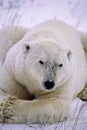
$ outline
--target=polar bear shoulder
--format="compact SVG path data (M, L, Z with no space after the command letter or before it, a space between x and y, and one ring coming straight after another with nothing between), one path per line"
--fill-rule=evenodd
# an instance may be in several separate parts
M87 58L87 32L78 31L78 34L79 36L84 49L86 56ZM79 93L78 97L82 99L83 100L87 101L87 84L84 89Z
M87 32L84 32L78 31L79 36L82 43L84 49L87 55Z
M2 27L0 30L0 65L2 65L5 59L5 57L9 49L17 42L24 36L28 29L28 28L23 27L19 26L4 26L6 27Z

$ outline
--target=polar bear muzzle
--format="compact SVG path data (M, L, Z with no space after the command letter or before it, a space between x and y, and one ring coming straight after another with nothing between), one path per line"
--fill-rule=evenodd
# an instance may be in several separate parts
M48 62L46 66L45 78L44 79L42 82L44 89L49 90L50 90L54 89L55 85L55 80L57 67L54 61L50 61L52 62Z

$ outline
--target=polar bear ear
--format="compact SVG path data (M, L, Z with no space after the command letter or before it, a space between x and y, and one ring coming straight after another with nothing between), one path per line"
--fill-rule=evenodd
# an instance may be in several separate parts
M25 43L23 47L24 52L27 53L30 49L30 48L29 44Z
M72 52L69 50L67 54L68 59L71 60L72 56Z

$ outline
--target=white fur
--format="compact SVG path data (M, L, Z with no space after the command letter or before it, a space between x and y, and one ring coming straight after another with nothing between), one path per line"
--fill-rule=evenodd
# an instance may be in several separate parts
M7 49L5 49L6 43L2 42L0 44L0 49L6 50L4 54L0 53L0 58L2 63L0 74L0 82L1 98L3 95L3 99L1 103L1 122L16 123L24 123L28 122L37 123L52 123L64 120L68 115L69 108L72 101L74 97L78 95L82 90L85 86L87 81L87 67L86 56L81 39L77 31L72 27L68 25L63 22L56 20L50 20L40 24L32 28L28 31L23 29L21 33L17 32L17 39L13 34L13 39L10 43L10 35L7 27L6 30L7 32L2 38L0 34L1 39L7 39L9 45ZM47 90L44 85L44 82L48 80L52 80L56 83L53 89ZM31 99L34 94L35 99L30 101L22 99ZM43 61L43 65L38 62ZM60 64L63 64L63 66L59 67ZM28 45L30 48L28 51ZM4 30L2 28L1 32ZM13 32L11 29L11 34ZM12 97L15 96L16 98Z

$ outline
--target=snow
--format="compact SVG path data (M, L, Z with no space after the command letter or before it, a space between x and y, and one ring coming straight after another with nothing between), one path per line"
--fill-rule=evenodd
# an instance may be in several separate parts
M62 20L77 28L83 31L87 31L87 0L0 0L0 27L8 25L19 25L29 27L31 27L43 21L45 21L53 18ZM0 130L50 130L86 130L87 128L87 103L82 101L81 100L77 98L71 105L70 112L68 119L66 121L55 124L42 124L44 125L36 124L38 125L30 124L13 124L0 124Z
M53 0L45 0L47 1L41 0L3 0L5 1L1 0L0 9L0 23L1 27L3 25L13 24L26 26L30 27L43 21L47 21L45 20L55 18L57 19L60 19L72 25L73 26L83 30L86 30L87 28L87 0Z

